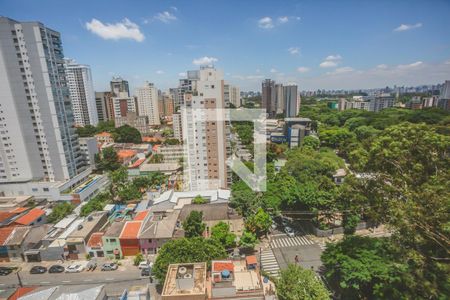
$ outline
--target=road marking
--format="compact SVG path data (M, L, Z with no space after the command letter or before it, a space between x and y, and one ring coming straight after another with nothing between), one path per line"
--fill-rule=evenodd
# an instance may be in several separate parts
M280 268L277 261L275 256L273 253L272 249L268 249L262 252L260 257L261 259L260 263L263 270L272 275L275 277L278 277Z
M67 281L61 281L64 283L70 283L72 281L69 280L65 280Z
M107 278L104 280L109 281L111 281L115 279L113 278Z
M43 284L49 284L51 282L45 281L39 283Z
M292 238L290 237L283 238L279 239L275 239L271 241L271 247L274 248L281 248L299 246L304 245L302 246L313 245L315 243L305 236L297 236Z
M86 279L82 281L86 282L90 282L94 280L91 279Z

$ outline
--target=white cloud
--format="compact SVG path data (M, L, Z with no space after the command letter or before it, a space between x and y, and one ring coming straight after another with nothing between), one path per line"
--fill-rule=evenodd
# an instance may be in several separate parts
M155 15L154 18L155 19L167 24L173 21L176 21L177 19L177 17L173 14L167 11L163 11Z
M297 47L290 47L289 49L288 47L288 52L293 55L299 54L300 53L300 49Z
M333 61L327 61L327 60L323 62L319 65L322 68L328 68L335 67L339 64L337 62Z
M197 58L199 59L194 59L192 63L195 65L206 65L213 64L213 63L218 61L218 59L213 57L203 56L205 57Z
M242 80L259 80L264 78L264 76L260 75L233 75L232 78Z
M449 60L445 62L446 65L450 65L450 60Z
M277 73L278 72L275 68L271 68L270 71L270 73Z
M386 69L389 67L385 64L381 64L376 66L377 69L382 69L380 70L385 69Z
M328 68L335 67L339 64L342 59L342 56L338 54L334 55L330 55L325 58L325 59L319 66L323 68Z
M86 27L88 30L104 39L118 40L121 39L132 39L138 42L142 42L145 38L137 24L132 22L126 18L121 21L114 24L104 23L94 18L90 22L86 22Z
M282 23L287 23L289 21L289 17L287 16L283 16L278 18L278 22L284 24Z
M186 77L187 76L186 72L181 72L177 74L179 75L177 76L182 77Z
M418 61L410 64L402 65L398 65L397 68L400 69L409 69L418 67L422 65L424 63L420 61Z
M258 26L261 28L266 29L270 29L274 27L273 21L272 18L268 17L264 17L258 20Z
M305 67L298 67L297 70L299 73L305 73L309 71L309 68Z
M333 75L346 73L353 72L354 70L353 68L349 67L340 67L342 68L338 68L331 72L327 72L327 75Z
M394 31L399 32L406 31L422 27L422 23L417 23L415 24L402 24L398 27L394 29Z
M169 8L175 11L178 11L178 8L174 6L172 6Z
M166 73L162 70L158 70L157 69L156 74L160 74L158 75L163 74Z

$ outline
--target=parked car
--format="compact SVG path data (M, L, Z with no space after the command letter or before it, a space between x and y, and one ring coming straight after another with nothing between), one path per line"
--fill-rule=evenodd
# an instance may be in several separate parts
M295 235L295 234L292 228L287 226L285 228L285 233L290 237L294 237Z
M141 262L138 267L140 269L151 268L153 266L153 262L148 263L146 262Z
M82 272L84 270L84 266L80 264L73 264L69 266L68 266L65 271L67 273L75 273Z
M47 272L47 268L42 266L33 266L30 270L30 274L42 274Z
M48 273L61 273L65 271L65 268L63 266L59 265L53 265L49 268Z
M92 261L89 261L86 267L87 271L93 271L95 270L97 266L97 262L94 260L90 260Z
M145 277L149 277L151 273L151 269L148 267L149 268L145 268L141 269L141 276Z
M6 276L10 274L11 272L12 274L13 269L8 267L0 267L0 276Z
M111 271L116 270L118 269L118 265L115 263L106 263L102 265L101 270L102 271Z

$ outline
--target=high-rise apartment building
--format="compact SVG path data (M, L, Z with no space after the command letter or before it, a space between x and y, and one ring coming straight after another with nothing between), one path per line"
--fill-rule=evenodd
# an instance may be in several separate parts
M188 77L192 82L192 91L184 96L184 105L182 109L182 130L186 156L185 161L186 165L185 170L185 184L187 184L189 190L199 190L223 188L227 188L228 184L229 175L226 164L227 154L229 150L227 147L227 131L224 113L225 104L223 97L224 82L222 72L210 67L205 66L196 71L188 72Z
M148 119L149 125L153 126L154 125L161 125L160 120L158 102L158 91L156 87L155 87L153 83L146 82L142 87L136 89L137 101L137 108L140 116L146 116Z
M283 85L281 84L275 84L275 102L274 107L275 105L276 114L283 114L285 109L284 98L284 92Z
M439 100L438 101L437 106L442 109L446 110L450 110L450 80L446 80L440 92Z
M296 117L299 111L298 98L298 89L297 85L285 85L283 88L284 106L285 104L284 112L286 117L290 118L291 117Z
M280 87L276 88L276 86L275 81L274 81L270 79L267 79L262 82L262 108L266 110L269 117L269 118L273 118L276 116L277 112L277 96L279 96L280 92Z
M98 118L98 122L102 122L110 120L114 120L115 116L114 115L114 110L113 99L112 101L113 96L112 92L106 91L104 92L95 92L95 99Z
M90 66L77 64L73 59L66 59L65 62L67 81L70 93L75 124L77 126L82 126L91 125L96 126L98 122L98 117L92 78Z
M174 137L180 141L184 140L183 139L182 128L182 117L180 113L174 113L173 116L173 127Z
M235 107L240 107L241 105L240 88L236 86L228 84L224 84L224 97L225 107L230 107L230 104L234 106Z
M128 81L125 80L119 77L115 77L110 81L111 92L112 92L114 97L120 97L118 96L124 97L128 97L130 96L129 87Z
M159 114L161 118L167 117L171 117L173 115L174 111L174 103L172 99L172 95L164 93L162 93L159 98Z
M370 100L369 111L376 112L378 112L384 109L393 107L395 101L394 96L393 96L389 94L382 94Z
M60 34L38 22L20 22L0 16L0 155L0 190L4 189L1 184L18 184L34 181L65 181L75 176L84 169L85 163L81 154L78 138L75 132L74 123L74 118L64 66L63 51Z
M132 112L136 113L136 107L135 98L133 97L127 97L123 92L122 94L122 98L121 96L112 98L114 116L115 118L126 117L128 113L128 112Z

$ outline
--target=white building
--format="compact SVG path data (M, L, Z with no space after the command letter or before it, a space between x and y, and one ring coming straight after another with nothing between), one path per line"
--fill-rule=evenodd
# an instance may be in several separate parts
M134 97L126 96L128 95L124 92L120 92L117 97L112 98L114 113L115 118L126 117L128 112L136 112L136 108L135 101Z
M229 175L226 164L227 154L228 150L226 136L227 132L224 113L223 109L225 108L223 87L224 83L222 72L212 67L202 67L197 71L190 71L188 74L194 88L191 93L186 93L184 97L185 104L182 108L182 124L183 140L186 155L184 181L188 185L188 189L192 191L210 189L227 188Z
M25 185L30 182L46 182L67 181L83 171L84 163L75 129L69 92L66 82L66 78L60 34L38 22L20 22L4 17L0 17L0 160L0 193L10 189L24 194L24 189L12 187L7 185Z
M182 130L182 117L180 113L175 113L177 114L173 114L173 127L174 137L180 141L184 140L183 139Z
M83 127L87 125L91 125L96 126L98 123L98 118L95 95L90 67L86 65L77 64L73 59L65 59L65 66L67 78L67 81L70 93L70 97L72 102L72 108L74 117L75 125Z
M146 116L148 119L149 125L160 125L159 111L158 100L158 91L156 87L155 87L153 83L146 82L143 87L141 87L136 90L138 111L140 116Z
M241 106L241 102L240 89L239 87L228 84L224 84L224 97L225 107L230 107L230 103L231 104L235 107L239 107Z
M79 138L80 148L83 155L85 161L88 166L94 167L95 163L95 156L98 152L97 141L96 137L81 137L83 138Z

